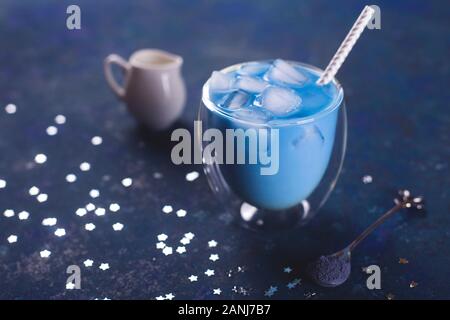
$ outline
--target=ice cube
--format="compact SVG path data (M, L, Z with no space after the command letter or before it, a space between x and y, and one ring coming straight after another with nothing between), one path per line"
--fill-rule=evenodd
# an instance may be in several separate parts
M260 75L264 73L268 70L270 66L268 63L256 62L250 62L242 65L236 72L240 75L249 75L251 76Z
M233 112L233 116L238 119L239 119L253 123L263 124L268 122L270 118L270 116L267 111L261 108L251 106L247 108L242 108L237 110Z
M288 63L280 59L274 61L272 67L268 71L265 76L266 79L272 82L276 83L280 83L294 85L302 85L306 82L307 78L298 70Z
M242 76L236 80L236 87L242 90L252 93L261 93L265 88L268 84L264 81L260 79L248 76Z
M213 71L213 72L209 80L209 85L210 93L214 94L215 93L224 93L229 92L233 90L234 80L234 76L230 74L223 73L219 71Z
M290 112L294 110L300 106L302 101L299 95L289 89L280 87L271 86L264 90L261 96L261 107L262 107L270 111L276 115L282 115Z
M250 103L250 95L244 92L240 91L234 91L229 94L225 97L223 102L221 105L226 108L231 109L237 109L245 107Z

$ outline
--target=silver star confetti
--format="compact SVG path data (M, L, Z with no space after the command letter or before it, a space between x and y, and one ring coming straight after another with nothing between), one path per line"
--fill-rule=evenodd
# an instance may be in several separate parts
M12 114L16 113L17 109L16 105L11 103L7 105L6 105L4 109L7 114Z
M210 269L208 269L205 271L205 275L207 275L209 277L215 275L215 271Z
M179 217L185 217L187 213L187 211L183 209L180 209L176 211L176 215Z
M38 187L34 186L32 186L29 190L29 195L33 196L37 196L38 195L40 191Z
M98 207L95 211L95 215L100 216L104 216L106 212L106 210L104 208L100 207Z
M83 263L85 267L92 267L93 265L93 263L94 261L90 259L86 259Z
M166 234L162 233L163 234L159 234L157 237L158 240L161 241L165 241L169 238L168 237Z
M209 260L213 261L214 262L218 260L219 260L219 255L217 254L211 254L209 258Z
M50 127L47 127L46 131L47 135L52 136L56 135L58 132L58 131L57 127L53 126L48 126Z
M57 221L57 218L46 218L42 220L42 225L45 226L52 226L56 225Z
M47 161L47 157L46 155L41 153L42 154L37 154L34 159L37 164L42 164L46 162Z
M15 235L10 235L7 239L7 241L11 244L17 242L18 237Z
M44 193L40 193L42 194L39 194L36 198L38 202L42 203L47 201L48 199L48 195Z
M83 171L89 171L91 167L90 163L86 162L82 162L80 165L80 170Z
M121 182L124 187L130 187L132 184L132 179L128 177L129 178L124 178Z
M55 123L61 125L65 123L66 123L66 117L63 115L57 115L54 120L55 120Z
M62 237L66 235L66 232L64 228L59 228L55 230L54 234L58 237Z
M93 231L96 227L95 224L91 223L87 223L86 225L85 223L85 230L89 231Z
M9 218L14 216L15 214L14 210L10 209L6 209L3 214L6 218Z
M76 175L74 174L67 174L65 178L68 183L74 183L77 179Z
M167 214L171 213L173 210L172 206L168 205L165 205L162 209L163 212Z
M156 248L159 249L164 249L166 246L167 245L163 242L159 242L156 244Z
M171 293L165 295L165 299L169 300L173 300L171 299L175 298L175 295L174 295Z
M18 218L21 220L27 220L29 217L29 213L26 211L22 211L18 214Z
M77 213L75 214L81 217L87 214L87 210L84 208L78 208L75 213Z
M100 196L100 194L99 190L95 189L91 189L93 190L90 190L89 194L91 198L96 198Z
M48 250L44 250L40 251L40 257L43 258L48 258L51 254L52 253Z
M91 141L92 145L97 146L101 144L102 144L103 140L102 137L98 136L93 136L95 137L92 137Z
M120 231L123 229L124 225L121 223L116 223L112 225L112 226L115 232L116 231Z
M210 240L209 242L208 240L208 247L213 248L211 247L216 247L218 243L216 243L218 242L214 240Z
M182 254L186 252L186 248L183 246L178 246L176 250L177 253Z
M191 281L189 282L194 282L198 281L198 276L192 275L189 277L187 278Z
M108 263L101 263L99 267L99 269L103 270L104 271L109 269L110 267Z
M362 178L362 182L365 184L369 184L373 182L373 179L371 175L364 175Z
M284 273L290 273L294 270L293 269L289 267L285 267L283 270Z
M120 210L120 208L119 204L115 203L111 203L109 207L109 210L112 212L116 212Z
M88 203L85 207L87 211L88 211L90 212L95 210L96 206L94 204L90 203Z

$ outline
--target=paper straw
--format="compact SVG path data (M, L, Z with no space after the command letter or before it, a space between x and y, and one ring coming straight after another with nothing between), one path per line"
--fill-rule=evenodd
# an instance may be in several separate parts
M325 85L329 83L335 76L342 65L355 44L371 19L375 11L374 9L369 6L366 6L361 13L356 21L343 41L322 75L316 82L319 85Z

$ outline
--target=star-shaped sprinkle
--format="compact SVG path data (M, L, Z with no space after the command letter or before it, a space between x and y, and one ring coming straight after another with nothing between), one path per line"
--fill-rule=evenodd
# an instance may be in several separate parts
M42 203L47 201L48 199L48 195L44 193L42 193L38 195L37 198L38 202Z
M33 196L37 196L38 195L40 191L38 187L34 186L32 186L29 190L29 195Z
M184 236L186 238L190 240L191 240L196 236L191 232L187 233L185 233Z
M362 182L365 184L369 184L373 182L373 177L369 175L364 175L362 178Z
M278 290L278 287L270 286L269 289L266 290L264 294L264 296L269 297L273 296Z
M66 121L66 117L63 115L60 114L56 116L54 120L55 120L55 123L61 125L65 123Z
M187 211L183 209L180 209L176 211L176 215L179 217L185 217L187 213Z
M13 243L17 242L18 237L15 235L10 235L7 239L7 240L9 243Z
M209 260L214 261L214 262L218 260L219 260L219 255L217 254L211 254L209 258Z
M85 223L85 230L89 231L93 231L96 227L95 224L91 223L87 223L86 225Z
M218 289L213 289L213 294L216 295L220 295L222 291L221 290L220 288L216 288Z
M84 208L78 208L75 212L75 214L81 217L87 214L87 210Z
M18 214L18 218L21 220L27 220L29 217L29 213L27 211L23 211Z
M46 218L42 220L42 225L45 226L52 226L56 225L57 221L57 218Z
M116 203L111 203L109 207L109 210L112 212L116 212L120 210L120 205Z
M52 136L56 135L58 132L58 128L54 126L50 126L48 127L47 127L46 131L47 135Z
M67 174L65 178L68 183L74 183L77 179L76 175L74 174Z
M215 271L210 269L208 269L205 271L205 275L207 275L209 277L215 275Z
M67 283L66 284L66 289L71 290L75 289L75 284L73 282L69 282Z
M91 189L93 190L90 190L89 194L91 198L96 198L100 196L100 194L99 190L95 189Z
M17 106L14 104L11 103L5 106L5 112L9 114L13 114L16 113L17 109Z
M43 258L48 258L51 254L52 253L48 250L44 250L40 251L40 257Z
M165 295L165 299L169 300L173 300L171 299L175 298L175 295L174 295L171 293Z
M124 225L121 223L116 223L112 225L112 226L115 232L116 231L120 231L123 229Z
M95 215L100 216L104 216L106 212L107 211L103 208L101 207L97 207L99 208L96 208L95 213Z
M109 263L101 263L99 267L99 269L103 270L104 271L109 269L110 268Z
M293 269L289 267L286 267L283 269L284 273L290 273L294 270Z
M90 163L86 162L82 162L80 165L80 170L85 172L90 170L91 166Z
M59 228L55 230L54 234L58 237L62 237L66 235L66 232L64 228Z
M195 180L199 177L199 173L197 171L193 171L189 173L188 172L185 177L187 181L191 182Z
M96 206L92 203L88 203L85 207L87 211L88 211L90 212L95 210Z
M37 164L42 164L46 162L47 161L47 157L46 155L41 153L42 154L37 154L34 159Z
M198 281L198 276L192 275L189 277L187 278L191 281L189 282L194 282Z
M7 183L5 180L1 179L0 180L0 189L2 189L6 187Z
M92 137L91 141L92 145L96 146L102 144L103 140L102 137L98 136L93 136L95 137Z
M122 180L121 182L123 186L127 188L131 186L133 182L131 178L128 177L123 179Z
M166 246L167 245L163 242L159 242L156 244L156 248L159 249L164 249Z
M94 261L90 259L86 259L83 263L85 267L92 267L94 262Z
M190 243L190 240L188 238L184 237L180 240L180 242L181 244L186 245Z
M159 296L154 299L159 300L165 300L165 298L164 297L160 295L161 296Z
M172 206L168 205L166 205L162 208L162 212L166 214L168 214L172 212L173 210Z
M162 250L163 254L167 256L172 254L173 252L173 251L172 247L169 247L167 246Z
M168 237L166 234L162 233L163 234L159 234L157 237L158 240L161 241L165 241L169 238Z
M211 247L216 247L218 243L214 240L210 240L209 242L208 240L208 247L213 248Z
M186 252L186 248L183 246L178 246L176 250L177 253L181 254Z
M10 209L6 209L3 214L6 218L9 218L14 216L15 214L14 210Z

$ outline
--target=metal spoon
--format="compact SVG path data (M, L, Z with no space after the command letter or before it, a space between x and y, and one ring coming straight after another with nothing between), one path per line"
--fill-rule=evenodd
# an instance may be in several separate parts
M311 279L321 286L328 287L335 287L344 283L349 277L351 270L351 253L358 244L363 240L375 229L396 212L403 208L420 210L424 209L424 202L423 197L412 197L408 190L400 190L399 193L400 197L394 200L395 206L390 209L379 218L346 247L339 251L330 255L320 257L316 260L310 263L307 268L307 272Z

